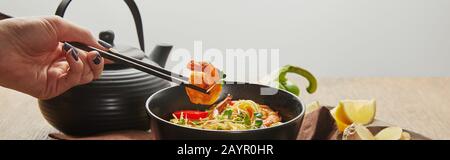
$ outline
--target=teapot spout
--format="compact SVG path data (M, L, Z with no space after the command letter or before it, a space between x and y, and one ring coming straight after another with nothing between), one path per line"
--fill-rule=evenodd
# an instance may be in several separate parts
M149 56L150 60L154 61L155 62L161 67L165 67L167 60L168 57L173 46L168 44L157 44Z

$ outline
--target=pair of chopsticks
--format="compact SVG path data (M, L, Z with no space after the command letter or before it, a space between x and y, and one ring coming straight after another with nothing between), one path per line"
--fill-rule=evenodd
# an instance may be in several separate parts
M136 69L147 73L163 79L169 81L173 82L178 84L195 90L203 93L208 94L213 89L216 84L213 85L207 89L202 88L194 85L188 82L188 78L182 75L174 73L158 66L153 65L139 60L134 58L123 55L112 49L107 50L109 51L104 51L94 47L88 46L84 44L76 42L66 42L79 49L87 52L92 51L96 51L100 53L102 57L112 60L117 63L120 63ZM7 15L0 12L0 20L14 17Z
M117 63L123 64L133 68L147 73L163 79L169 81L173 82L178 84L198 91L204 93L209 94L209 93L215 85L215 84L207 89L202 88L192 84L188 82L188 78L182 75L174 73L158 66L153 65L139 60L134 58L123 55L112 49L107 50L109 51L104 51L97 48L85 45L81 43L75 42L66 42L77 48L88 52L91 51L96 51L100 53L102 57L112 60Z

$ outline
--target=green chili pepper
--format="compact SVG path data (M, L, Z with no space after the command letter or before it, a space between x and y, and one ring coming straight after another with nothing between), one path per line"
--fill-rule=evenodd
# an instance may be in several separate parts
M255 117L260 118L262 118L263 115L260 113L256 112L255 114L254 112Z
M200 124L199 121L194 121L196 120L192 121L191 122L195 125L199 125Z
M246 115L245 114L244 120L244 124L247 125L251 125L251 121L250 116Z
M221 70L218 70L219 75L221 79L225 79L226 78L226 74Z
M255 126L258 128L260 128L263 123L263 121L261 120L255 120Z
M229 109L230 110L225 110L223 114L223 116L225 116L229 119L230 119L233 111Z
M184 118L180 118L179 120L179 124L183 125L183 124L187 123L186 122Z
M286 65L280 69L278 76L275 80L275 86L279 89L285 90L289 92L298 96L300 95L300 90L298 86L287 79L286 76L287 73L294 73L300 75L304 77L308 80L309 84L308 89L307 87L307 92L311 94L315 92L317 88L317 81L315 77L308 71L302 68L294 66L288 65Z

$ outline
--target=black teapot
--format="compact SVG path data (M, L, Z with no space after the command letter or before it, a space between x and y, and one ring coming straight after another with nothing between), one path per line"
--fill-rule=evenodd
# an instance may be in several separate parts
M54 127L65 134L78 136L89 135L104 132L120 130L149 130L150 126L150 120L146 112L145 105L145 101L149 96L157 91L170 86L169 82L129 67L119 64L106 64L103 72L100 78L88 84L75 87L69 90L61 95L51 99L45 100L39 100L39 107L46 120ZM99 34L99 38L113 45L114 49L125 55L139 59L148 63L164 67L172 46L168 45L157 45L150 55L146 57L141 17L137 6L133 0L124 0L132 12L138 35L140 45L140 49L133 47L114 43L114 31L104 31ZM66 9L72 0L62 0L55 14L63 17Z

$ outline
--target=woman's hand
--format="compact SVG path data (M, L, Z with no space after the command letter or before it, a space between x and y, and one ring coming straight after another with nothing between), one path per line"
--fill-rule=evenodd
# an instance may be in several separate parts
M35 18L13 18L0 21L0 85L9 88L22 92L41 99L48 99L59 95L74 86L88 83L99 77L103 69L104 59L96 52L85 52L75 49L66 43L59 43L65 41L79 42L94 47L104 49L96 40L89 31L65 20L56 16L51 17Z

